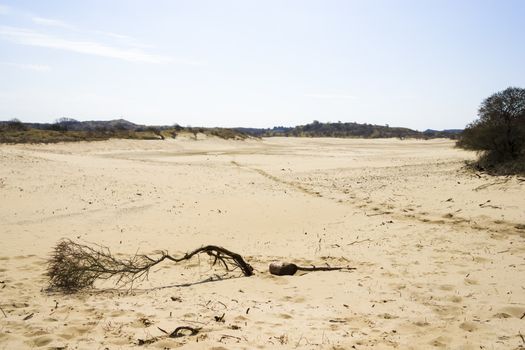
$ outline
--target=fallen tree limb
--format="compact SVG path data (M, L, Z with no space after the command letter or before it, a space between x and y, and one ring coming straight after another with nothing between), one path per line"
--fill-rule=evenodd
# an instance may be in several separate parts
M205 253L213 259L212 265L221 264L228 272L240 269L245 276L253 276L253 268L238 254L219 246L209 245L198 248L179 257L171 255L166 251L160 251L160 256L154 257L146 255L136 255L128 259L117 259L107 247L99 246L95 248L68 240L62 240L55 247L49 260L46 274L49 279L49 286L51 290L57 290L70 293L76 292L83 289L92 287L96 280L105 280L115 277L117 285L133 284L134 281L146 279L151 268L166 260L176 263L190 259L198 254Z
M351 270L355 270L356 268L351 267L347 267L315 266L308 266L310 267L300 266L292 263L282 262L274 262L269 265L269 272L274 275L282 276L285 275L294 275L298 271L329 271L346 270L350 271Z

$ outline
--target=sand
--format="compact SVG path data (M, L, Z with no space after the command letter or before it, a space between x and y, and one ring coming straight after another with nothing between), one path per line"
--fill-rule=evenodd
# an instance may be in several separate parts
M0 319L0 349L126 349L131 348L264 349L287 348L320 349L412 349L435 348L466 349L519 349L525 342L525 276L525 180L518 177L491 177L466 171L462 164L476 155L455 148L450 140L361 140L274 138L260 140L228 141L218 139L149 141L113 140L101 142L46 145L0 145ZM46 292L46 260L57 241L63 238L106 245L119 257L165 249L176 255L205 244L219 244L241 254L256 268L255 276L247 278L215 268L203 257L178 265L167 263L152 271L148 280L135 285L131 291L108 282L97 284L95 289L72 295ZM357 267L355 271L314 272L278 277L267 273L268 263L282 260L304 265L325 264ZM158 327L170 331L181 325L201 328L199 335L168 339ZM155 342L140 346L138 342L157 337Z

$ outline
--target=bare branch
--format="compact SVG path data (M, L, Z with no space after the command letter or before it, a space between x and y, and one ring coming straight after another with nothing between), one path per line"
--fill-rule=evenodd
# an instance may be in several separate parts
M131 285L136 281L146 279L152 267L166 260L177 263L190 259L198 254L205 253L214 258L213 264L221 263L229 271L240 268L245 277L253 275L253 268L238 254L221 247L212 245L204 246L187 253L180 257L169 255L167 251L161 251L159 257L151 257L146 255L136 254L130 259L116 259L107 247L101 246L95 248L68 240L62 240L55 247L51 256L48 261L48 266L46 274L49 279L49 289L72 293L87 288L91 288L96 280L106 280L116 276L116 285Z

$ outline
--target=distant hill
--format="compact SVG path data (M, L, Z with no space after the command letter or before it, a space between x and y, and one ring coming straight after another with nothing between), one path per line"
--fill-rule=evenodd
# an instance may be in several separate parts
M135 124L123 119L104 121L79 121L69 118L62 118L53 123L24 123L18 120L0 121L0 143L45 143L106 140L111 138L126 139L136 139L163 140L167 138L176 138L183 133L190 135L197 141L199 134L227 139L243 140L251 136L236 130L225 128L206 128L182 127L177 125L169 126L150 126Z
M32 129L49 130L58 130L81 131L113 130L120 130L135 131L141 129L145 129L146 125L141 125L135 124L124 119L119 119L107 121L79 121L68 118L62 118L53 123L23 123Z
M457 139L459 136L463 131L463 129L450 129L438 130L428 129L423 132L423 134L433 138L448 138Z

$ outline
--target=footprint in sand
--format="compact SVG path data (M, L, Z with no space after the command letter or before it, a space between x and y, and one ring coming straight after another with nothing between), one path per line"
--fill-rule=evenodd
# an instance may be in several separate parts
M62 333L58 334L58 336L64 339L69 340L75 338L88 332L93 327L82 326L79 326L75 327L69 327L65 329Z
M459 327L464 330L468 332L472 332L478 329L478 325L475 323L470 321L466 321L462 323L461 323Z
M286 296L280 300L284 301L298 303L302 303L307 300L304 297L300 296Z
M36 347L42 347L47 345L53 341L53 338L49 336L45 335L47 336L43 336L37 337L28 341L26 341L26 344Z
M466 285L477 285L479 284L478 280L471 278L465 278L464 281Z
M439 288L444 291L451 291L455 289L455 286L454 285L446 284L445 285L441 285Z
M508 317L498 317L501 318L507 318L512 317L519 318L523 320L525 320L525 307L515 306L508 306L500 309L499 309L497 314L495 315L502 315L504 314L510 316Z
M432 340L430 344L436 347L438 347L447 348L451 341L450 337L440 336Z
M452 296L449 299L451 302L458 303L462 301L464 299L460 296L456 295Z

